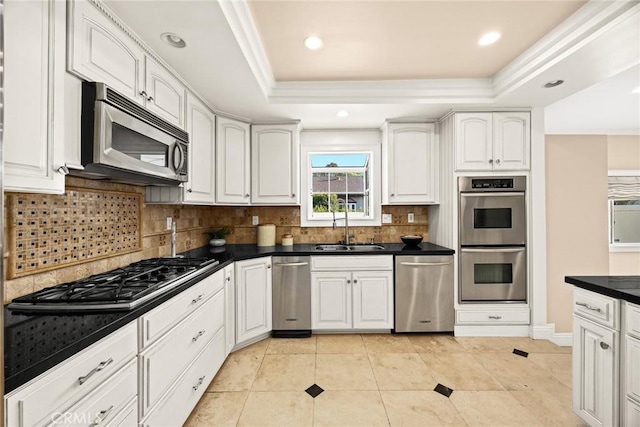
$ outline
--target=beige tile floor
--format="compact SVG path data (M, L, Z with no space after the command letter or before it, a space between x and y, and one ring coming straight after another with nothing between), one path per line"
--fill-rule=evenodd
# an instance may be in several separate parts
M571 411L571 349L557 346L551 342L519 338L457 338L447 335L425 335L355 334L351 335L315 335L307 339L267 339L231 354L188 419L186 426L275 426L282 427L305 426L544 426L573 426L584 425ZM449 399L433 390L438 382L454 390ZM325 390L314 399L303 390L316 383ZM528 352L527 358L512 353L514 348Z

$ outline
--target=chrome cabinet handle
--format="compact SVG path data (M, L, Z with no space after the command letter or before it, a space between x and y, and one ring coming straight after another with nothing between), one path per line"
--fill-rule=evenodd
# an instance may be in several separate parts
M267 269L271 269L271 265L267 265Z
M192 304L195 304L202 300L203 296L203 294L198 295L196 298L195 297L192 301Z
M192 388L195 392L202 384L205 377L206 376L203 376L199 378L198 381L195 386L192 387Z
M194 342L195 343L200 337L204 335L205 331L206 330L201 330L192 338L192 342Z
M97 426L103 422L114 408L114 405L111 405L108 409L100 411L97 415L93 422L89 425L89 427L93 427Z
M581 302L577 301L575 304L579 306L582 306L588 309L589 310L595 311L601 313L602 311L600 308L596 307L594 307L586 303Z
M67 175L70 173L69 169L66 165L62 165L55 169L56 171L57 172L66 176Z
M154 98L152 96L148 96L150 97L147 97L147 101L152 102L154 101Z
M490 159L488 160L489 164L493 164L493 159Z
M229 275L227 278L226 276L226 281L230 282L231 281L231 277Z
M102 370L111 363L113 362L113 361L112 357L107 360L99 363L99 365L92 370L87 374L78 378L79 385L81 385L85 383L89 378L98 372Z
M606 350L610 348L610 346L604 342L600 342L600 344L599 344L601 348L601 349Z
M501 159L496 159L495 163L499 165L501 161L499 160Z
M245 194L244 197L244 198L248 198L251 196L249 194Z
M502 319L502 316L489 315L489 317L488 315L489 319L493 319L498 320Z
M351 280L347 280L346 283L349 284L351 283Z
M295 193L292 193L291 197L295 197L296 196Z
M146 100L148 97L148 96L146 92L147 91L140 91L139 94L140 95L144 97Z
M391 197L395 197L395 194L391 193L393 194L390 194Z
M187 189L188 194L189 193L192 193L193 192L192 188L191 188Z
M356 280L355 278L353 281L354 284L357 284L358 282L357 278Z

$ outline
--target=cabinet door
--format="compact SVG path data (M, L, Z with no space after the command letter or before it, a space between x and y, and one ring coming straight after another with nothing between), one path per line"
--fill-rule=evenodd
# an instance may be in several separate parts
M640 426L640 403L633 401L629 399L624 399L624 423L621 425L631 427Z
M232 264L224 268L225 286L225 330L226 356L230 353L235 345L235 333L236 335L235 326L235 282L234 265Z
M250 204L249 186L250 178L250 128L248 124L217 116L216 173L216 202L223 204Z
M591 426L611 426L617 424L618 414L618 395L617 390L619 385L618 352L618 332L606 328L574 315L573 334L573 408L575 413Z
M236 331L237 344L241 344L271 330L272 314L272 287L271 264L270 258L261 258L257 259L236 262L236 312L237 316Z
M640 403L640 341L627 336L625 344L626 348L624 362L624 382L626 390L625 392L628 397L634 399Z
M334 330L347 329L352 329L353 325L352 318L352 305L351 272L317 272L311 274L312 304L312 329L330 329Z
M437 157L435 138L435 126L431 124L389 124L388 128L387 141L388 193L388 204L432 203L436 201Z
M187 131L190 137L190 141L188 149L189 173L188 181L185 185L183 200L187 203L213 204L215 200L214 173L215 157L215 115L202 103L189 93L187 100Z
M353 284L353 327L357 329L392 329L394 325L393 290L393 271L385 272L354 272L352 276Z
M252 168L251 203L256 204L264 204L275 205L279 204L290 205L299 203L298 193L299 161L299 125L274 126L258 125L252 127L251 150Z
M530 133L530 113L526 112L493 113L493 124L494 144L493 153L495 170L529 170Z
M472 170L477 171L493 169L493 132L492 128L493 122L493 118L492 113L459 113L455 115L455 132L456 170Z
M181 129L185 129L185 105L186 91L182 83L160 65L150 58L146 57L145 77L146 105L148 109Z
M65 175L57 170L64 163L64 135L63 118L64 102L65 2L40 1L7 1L4 6L5 25L4 30L4 190L46 193L64 193Z
M123 95L143 105L145 100L142 94L144 83L144 50L138 45L113 22L108 18L90 2L82 0L69 1L69 36L68 41L69 57L69 71L73 72L86 80L105 83Z

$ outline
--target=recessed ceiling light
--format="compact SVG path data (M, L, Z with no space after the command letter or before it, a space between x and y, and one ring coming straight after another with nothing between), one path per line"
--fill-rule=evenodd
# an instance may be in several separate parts
M342 117L340 118L348 117L349 115L348 111L344 110L341 110L337 112L337 117Z
M173 47L178 48L183 48L186 46L186 42L178 35L174 33L166 32L161 34L161 39L166 43Z
M490 32L485 34L478 40L478 44L481 46L485 46L490 45L494 43L501 38L501 34L498 32Z
M550 81L544 84L543 88L551 88L556 87L564 83L564 80L558 79L556 80Z
M323 40L320 38L316 36L308 36L304 41L305 46L309 49L312 50L318 50L322 48L324 44Z

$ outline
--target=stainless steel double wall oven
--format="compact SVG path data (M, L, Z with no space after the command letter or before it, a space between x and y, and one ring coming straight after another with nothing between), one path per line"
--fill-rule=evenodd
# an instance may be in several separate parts
M459 188L459 235L460 239L459 272L459 302L464 303L488 303L525 302L527 298L526 225L526 204L525 199L526 179L523 175L515 177L460 177L458 182Z

